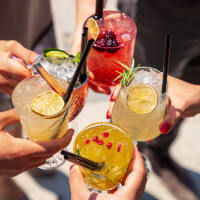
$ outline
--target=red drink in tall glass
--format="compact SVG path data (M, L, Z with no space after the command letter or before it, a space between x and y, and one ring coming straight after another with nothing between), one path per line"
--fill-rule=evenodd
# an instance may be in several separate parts
M134 52L135 42L137 30L136 26L133 20L125 14L118 11L103 11L103 20L97 20L99 26L100 32L98 37L88 57L87 62L90 71L94 74L95 78L95 82L92 80L95 85L106 87L110 87L118 84L119 80L113 80L120 74L116 72L122 72L124 68L118 63L118 61L130 67L132 62Z

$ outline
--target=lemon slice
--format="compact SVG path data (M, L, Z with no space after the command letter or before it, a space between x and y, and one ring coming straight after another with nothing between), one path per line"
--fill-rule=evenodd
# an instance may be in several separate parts
M99 28L96 20L92 18L89 18L86 25L88 28L90 36L95 40L96 40L99 34Z
M62 97L58 94L52 91L48 91L43 93L42 93L35 97L32 102L31 105L31 109L36 113L41 115L48 116L53 115L59 112L63 109L64 105L64 101Z
M127 102L129 109L134 112L138 114L145 114L149 113L156 107L158 99L158 96L155 90L155 89L148 85L140 84L139 85L133 86L129 91Z

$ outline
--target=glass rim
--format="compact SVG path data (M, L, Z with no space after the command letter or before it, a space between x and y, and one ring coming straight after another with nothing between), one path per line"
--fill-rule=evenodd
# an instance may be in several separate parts
M92 128L100 126L104 126L106 125L117 129L121 132L127 136L131 139L131 137L123 128L118 125L114 124L116 123L104 122L94 122L96 123L92 123L87 126L84 128L78 133L76 137L80 134L81 134L87 130ZM76 138L75 139L76 141Z

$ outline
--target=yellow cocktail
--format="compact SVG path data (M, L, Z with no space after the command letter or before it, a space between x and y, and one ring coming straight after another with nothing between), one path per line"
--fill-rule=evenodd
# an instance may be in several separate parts
M151 140L155 138L160 135L159 126L163 119L165 115L168 101L166 93L164 94L161 93L162 83L162 74L157 70L153 68L147 67L140 67L135 70L127 85L122 85L112 113L112 121L116 124L125 129L128 134L131 135L134 141L146 141Z
M16 87L13 92L12 99L14 106L16 109L23 127L26 134L31 140L38 141L48 141L55 138L62 137L66 133L68 125L68 116L70 105L70 101L66 106L61 96L54 92L52 88L48 84L41 76L37 75L37 76L28 77L19 83ZM60 157L57 161L55 158L52 162L48 159L48 166L43 168L55 167L59 165L63 162ZM67 89L68 83L62 79L55 77L59 83L63 86L64 89Z
M100 170L94 171L89 170L85 168L81 167L81 171L84 177L87 184L94 189L99 190L108 190L113 188L119 184L123 177L127 169L129 163L132 157L133 151L133 144L131 139L124 130L111 123L104 123L103 122L99 123L91 124L80 132L77 137L74 143L74 153L91 160L95 162L102 162L106 165Z

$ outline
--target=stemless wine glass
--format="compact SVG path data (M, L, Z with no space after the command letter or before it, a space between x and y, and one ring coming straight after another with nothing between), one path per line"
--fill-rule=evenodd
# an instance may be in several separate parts
M12 100L13 104L16 109L18 114L25 133L31 140L36 141L49 141L53 139L61 137L66 133L68 126L68 121L70 105L70 101L66 104L62 110L58 112L51 116L40 115L32 110L31 105L34 99L38 97L38 95L49 93L53 92L53 90L43 78L39 75L35 75L27 78L21 81L15 88L12 95ZM61 155L58 153L52 157L46 160L46 163L39 168L46 169L58 167L64 163L64 160ZM66 90L68 83L62 79L58 77L54 77Z
M40 63L44 68L47 72L53 76L60 77L65 80L65 81L70 82L76 69L77 65L77 63L73 61L74 59L73 57L56 59L50 57L46 57L42 55L37 58L37 59L34 64ZM88 93L88 74L86 74L85 78L82 82L78 81L73 91L72 95L71 108L70 107L69 121L71 121L80 113L84 106L85 105ZM37 73L34 69L34 74L38 74Z
M160 135L159 126L163 119L166 113L168 100L167 95L167 90L164 94L161 92L162 84L162 73L154 68L148 67L140 67L135 70L134 77L128 85L129 86L122 86L120 90L119 94L114 106L112 114L112 121L116 124L125 129L128 134L136 141L148 141L153 139Z
M124 130L113 124L104 122L95 123L90 125L82 130L78 135L75 140L73 149L75 153L83 157L95 162L104 163L104 167L101 169L92 171L84 167L80 167L82 173L87 185L91 188L98 191L102 191L109 190L119 185L126 171L133 154L133 144L131 138Z
M94 74L95 80L89 80L94 84L98 86L108 87L114 86L120 82L114 79L119 75L118 72L122 72L124 68L117 61L125 64L130 67L132 59L134 54L135 40L136 40L137 28L135 22L128 16L126 14L119 11L103 11L103 18L96 20L100 31L97 39L88 57L87 62L88 67L90 71ZM89 38L91 37L90 32L90 26L89 29ZM84 25L87 26L87 19Z

